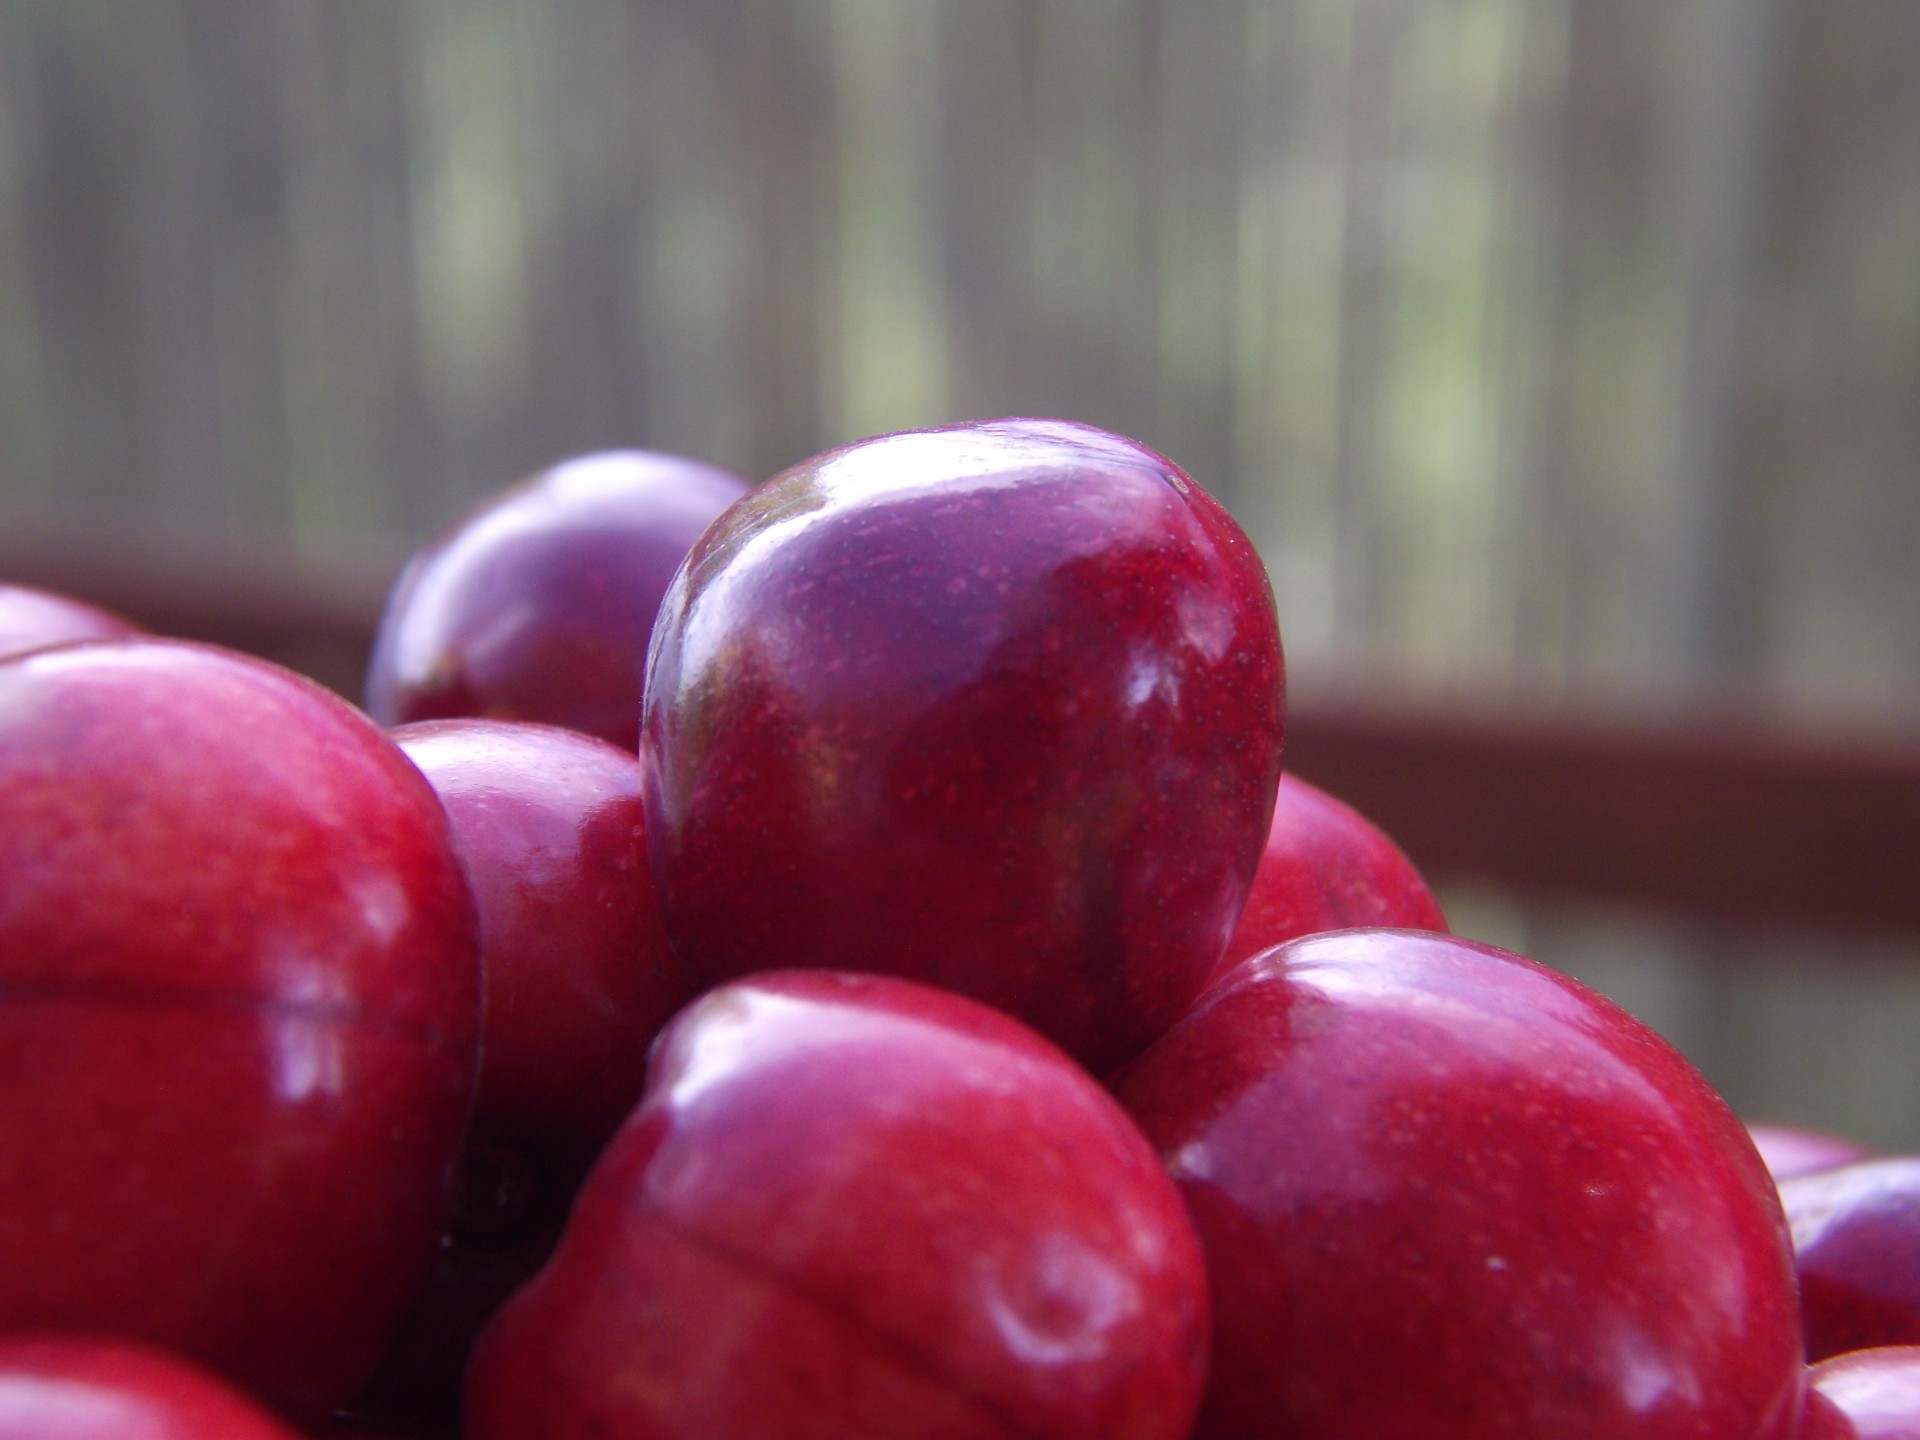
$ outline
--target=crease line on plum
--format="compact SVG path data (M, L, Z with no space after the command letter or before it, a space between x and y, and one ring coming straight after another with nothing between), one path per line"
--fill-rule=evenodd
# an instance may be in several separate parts
M707 1256L748 1273L777 1282L784 1289L870 1342L882 1358L974 1408L1005 1434L1008 1440L1048 1440L1043 1434L1023 1427L988 1397L938 1369L930 1358L890 1333L876 1328L774 1264L738 1251L728 1245L684 1227L653 1206L643 1202L633 1207L673 1238Z

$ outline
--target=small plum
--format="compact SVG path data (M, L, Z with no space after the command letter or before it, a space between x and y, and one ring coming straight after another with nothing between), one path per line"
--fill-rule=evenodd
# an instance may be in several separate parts
M1145 1140L1095 1081L1022 1024L963 997L891 977L811 971L770 973L719 988L695 1003L662 1032L644 1099L587 1180L553 1263L503 1309L478 1346L466 1382L466 1440L574 1440L602 1434L673 1440L933 1440L1002 1440L1013 1434L1060 1440L1185 1440L1204 1375L1208 1310L1200 1254L1178 1196Z
M741 478L696 460L655 452L609 451L568 460L486 501L413 558L395 586L378 632L366 684L366 708L382 725L458 716L546 721L596 735L630 751L636 744L644 660L660 599L689 548L715 518L749 489Z
M637 758L596 737L548 725L511 721L446 720L398 726L391 738L425 775L446 809L477 907L485 984L483 1062L472 1127L475 1136L544 1153L584 1170L631 1109L643 1086L647 1049L657 1031L691 995L664 934L648 861Z
M1791 1255L1778 1193L1739 1121L1692 1067L1647 1028L1574 981L1523 958L1458 938L1417 931L1356 929L1306 937L1249 959L1209 989L1186 1018L1113 1080L1115 1092L1156 1144L1187 1201L1206 1253L1215 1307L1215 1364L1194 1440L1476 1440L1493 1435L1566 1440L1790 1440L1805 1383Z
M663 601L649 663L641 749L652 855L669 933L696 986L775 966L891 972L965 993L1022 1018L1098 1072L1136 1052L1175 1020L1202 987L1239 917L1271 818L1284 722L1283 665L1272 593L1255 548L1225 510L1165 457L1104 430L1054 420L1002 420L874 438L814 458L765 483L702 536Z
M393 740L420 768L444 804L477 903L486 1000L479 1091L456 1189L450 1232L432 1279L354 1412L444 1434L454 1430L460 1380L473 1340L501 1303L546 1261L581 1177L641 1094L649 1043L689 995L660 926L646 848L637 759L596 737L539 723L469 719L419 722L392 730Z
M1782 1179L1779 1187L1795 1245L1809 1360L1817 1362L1853 1350L1895 1345L1920 1345L1920 1156L1895 1156L1859 1161Z

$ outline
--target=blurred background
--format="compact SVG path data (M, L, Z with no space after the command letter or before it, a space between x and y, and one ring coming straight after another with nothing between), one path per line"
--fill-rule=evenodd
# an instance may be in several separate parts
M354 642L406 553L484 495L563 456L614 445L683 451L760 479L831 444L889 429L1004 414L1061 414L1129 433L1173 457L1239 515L1270 565L1300 712L1381 701L1440 716L1732 718L1913 769L1920 717L1920 6L1873 0L963 0L408 0L345 6L311 0L17 0L0 9L0 567L112 601L132 570L245 611L292 603L346 618L282 655L352 691ZM1437 876L1458 928L1579 973L1664 1030L1750 1115L1839 1127L1882 1145L1920 1150L1920 947L1912 926L1753 920L1526 885L1468 867ZM1887 869L1920 893L1920 850L1908 845Z

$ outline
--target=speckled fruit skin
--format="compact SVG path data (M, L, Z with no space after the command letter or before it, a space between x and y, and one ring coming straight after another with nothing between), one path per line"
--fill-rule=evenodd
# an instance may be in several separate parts
M1539 1437L1543 1440L1783 1440L1794 1433L1804 1376L1788 1237L1774 1186L1736 1117L1676 1051L1622 1011L1544 966L1473 942L1415 931L1352 930L1305 938L1251 959L1209 990L1190 1015L1115 1080L1115 1092L1160 1149L1187 1202L1206 1251L1215 1304L1215 1365L1196 1440L1437 1440Z
M440 805L414 767L362 714L314 684L251 658L185 643L134 639L44 650L0 663L0 1329L100 1330L179 1349L294 1415L324 1414L361 1384L432 1262L475 1078L479 990L472 907Z
M255 1402L201 1368L168 1353L139 1344L77 1336L15 1335L0 1338L0 1440L300 1440L297 1435Z
M0 658L47 646L85 640L125 638L137 633L135 626L116 615L67 596L30 587L0 584Z
M1865 1349L1837 1356L1814 1366L1810 1372L1809 1417L1799 1440L1920 1440L1920 1348L1903 1345ZM1841 1417L1837 1423L1815 1412L1830 1409Z
M1866 1160L1786 1178L1779 1185L1795 1244L1809 1361L1820 1361L1851 1350L1893 1345L1920 1345L1920 1156L1900 1156Z
M499 1305L546 1260L579 1180L641 1095L649 1043L690 994L666 943L648 865L637 759L592 736L529 722L448 719L398 727L391 736L433 785L447 811L478 907L486 998L482 1071L450 1236L428 1288L359 1405L363 1414L404 1418L412 1429L450 1435L457 1417L459 1382L472 1341Z
M1869 1147L1850 1138L1795 1126L1764 1122L1750 1122L1747 1127L1757 1149L1776 1181L1868 1158L1872 1153Z
M641 747L654 864L670 934L696 985L777 965L893 972L963 992L1020 1016L1097 1070L1130 1055L1171 1024L1199 990L1238 918L1270 819L1283 739L1283 666L1271 592L1255 550L1228 514L1165 459L1107 432L1059 421L1007 420L880 437L824 454L767 482L704 535L663 602L650 663Z
M671 1440L908 1440L1009 1440L1182 1440L1204 1379L1207 1310L1201 1257L1178 1197L1145 1140L1094 1081L1026 1027L965 998L886 976L783 971L720 988L689 1008L663 1032L645 1098L588 1180L553 1265L505 1308L476 1351L467 1389L466 1440L580 1440L599 1435Z
M611 451L571 459L488 500L413 559L397 583L378 632L366 683L367 711L385 725L439 718L484 717L546 722L596 735L630 751L636 744L643 667L655 614L677 567L702 531L749 488L741 478L695 460L653 452Z
M1366 817L1332 795L1292 775L1282 775L1266 844L1242 916L1214 974L1220 975L1261 950L1310 934L1362 926L1447 930L1446 918L1423 877L1393 841Z

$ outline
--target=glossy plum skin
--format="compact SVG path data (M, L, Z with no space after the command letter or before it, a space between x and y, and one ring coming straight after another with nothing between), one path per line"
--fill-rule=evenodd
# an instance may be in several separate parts
M587 1181L553 1264L502 1311L477 1348L467 1386L466 1440L579 1440L603 1434L684 1440L737 1440L777 1434L789 1440L974 1440L1181 1440L1204 1381L1207 1310L1202 1264L1186 1213L1150 1147L1097 1083L1023 1025L962 997L888 976L780 971L720 988L694 1004L662 1034L645 1098Z
M1866 1160L1786 1178L1779 1185L1795 1245L1809 1361L1819 1361L1849 1351L1881 1346L1920 1344L1920 1157L1904 1156Z
M689 548L712 521L749 489L744 479L695 460L653 452L612 450L567 461L485 502L413 559L395 586L377 636L366 685L367 710L384 725L457 716L543 721L598 736L630 751L636 744L644 659L661 597Z
M1356 927L1406 928L1447 931L1445 916L1423 877L1394 842L1365 816L1328 793L1292 775L1282 775L1266 844L1241 918L1214 974L1221 974L1260 951L1309 934Z
M472 907L441 808L419 773L373 724L335 696L274 666L210 647L136 639L42 650L0 665L0 1329L98 1330L167 1346L217 1369L291 1415L326 1413L364 1380L433 1260L476 1074L479 985Z
M119 616L67 596L30 587L0 584L0 658L47 646L85 640L126 638L137 633L137 628Z
M1802 1440L1920 1440L1920 1348L1903 1345L1865 1349L1837 1356L1814 1366L1810 1374L1809 1423L1803 1427ZM1811 1421L1816 1402L1837 1412L1843 1419L1840 1424Z
M476 1137L524 1148L584 1169L630 1111L644 1083L647 1048L660 1028L691 996L666 939L648 861L637 759L602 740L561 728L524 722L449 719L397 727L391 737L428 779L447 812L477 906L485 983L483 1063L471 1130Z
M201 1368L165 1352L130 1342L57 1335L13 1335L0 1338L0 1440L300 1440L296 1434L252 1400Z
M703 536L663 602L650 662L641 747L653 858L670 934L696 985L771 967L821 967L903 974L980 998L1029 1022L1097 1071L1135 1052L1174 1021L1203 984L1237 919L1266 833L1279 773L1285 682L1272 594L1255 550L1227 513L1164 458L1107 432L1057 421L1007 420L881 437L831 451L768 481Z
M1508 1436L1756 1440L1793 1435L1803 1378L1790 1249L1776 1191L1737 1118L1675 1051L1624 1012L1543 966L1473 942L1414 931L1352 930L1305 938L1251 959L1211 988L1179 1026L1114 1079L1115 1092L1158 1146L1187 1201L1207 1255L1215 1306L1214 1369L1196 1440L1280 1435L1307 1440L1440 1440Z
M1748 1129L1758 1151L1776 1181L1868 1158L1872 1153L1869 1147L1850 1138L1795 1126L1764 1122L1749 1122Z
M356 1409L362 1414L404 1421L411 1430L451 1435L457 1418L459 1383L472 1342L499 1305L546 1260L580 1179L642 1093L649 1043L689 994L664 937L647 860L637 759L592 736L527 721L447 720L397 727L391 737L420 768L445 806L478 908L486 1002L480 1083L449 1236L427 1290Z

